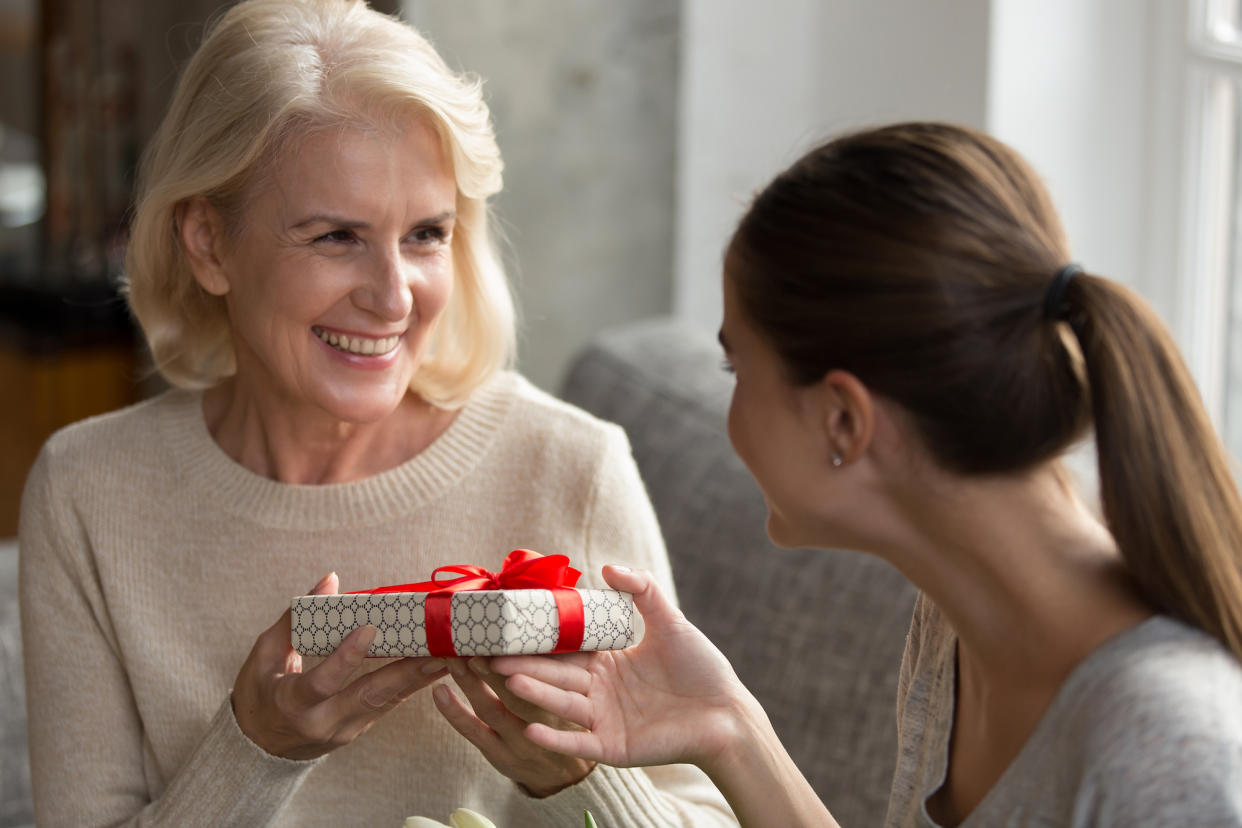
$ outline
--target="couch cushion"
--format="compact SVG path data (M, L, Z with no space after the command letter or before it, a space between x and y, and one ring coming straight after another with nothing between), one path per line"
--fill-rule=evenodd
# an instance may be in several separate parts
M18 578L17 547L14 541L0 541L0 828L13 828L33 824L25 718L26 714L17 592Z
M563 398L625 428L668 544L682 609L724 652L745 684L759 698L790 753L838 820L847 825L878 825L883 819L896 752L895 709L896 680L915 593L907 581L884 562L856 551L776 549L765 536L766 507L755 483L731 449L724 424L733 381L721 370L722 353L710 334L675 320L650 320L604 333L575 359L561 391Z

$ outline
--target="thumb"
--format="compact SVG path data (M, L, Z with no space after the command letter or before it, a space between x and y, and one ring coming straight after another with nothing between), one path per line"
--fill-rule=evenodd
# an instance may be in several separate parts
M615 589L632 594L635 606L644 619L654 620L681 614L663 592L649 572L632 570L627 567L618 565L606 565L602 571L605 581Z
M336 572L332 571L323 577L311 589L307 594L310 595L333 595L338 594L339 588L339 578Z
M294 652L291 640L291 608L286 608L274 624L261 634L255 645L255 653L266 662L279 659L284 663L284 672L301 672L300 657ZM337 594L340 580L335 572L330 572L318 581L307 594L314 595Z
M334 595L339 593L339 578L336 572L332 571L323 577L310 590L309 595ZM302 658L294 649L290 641L286 656L285 673L302 673ZM277 626L281 626L286 640L290 638L290 629L281 625L279 621ZM287 611L286 616L282 616L281 622L288 616L291 627L291 611Z

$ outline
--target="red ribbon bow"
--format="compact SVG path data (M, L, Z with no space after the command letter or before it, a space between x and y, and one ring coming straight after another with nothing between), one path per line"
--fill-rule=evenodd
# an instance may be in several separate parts
M452 594L456 592L486 590L545 589L552 591L558 610L559 630L557 645L553 652L575 652L581 648L584 632L584 611L581 596L574 587L582 573L569 565L569 558L564 555L544 555L525 549L517 549L508 554L499 573L475 565L449 565L435 568L430 581L382 587L348 594L376 594L402 592L429 592L425 604L425 620L429 650L433 656L445 657L458 655L452 642L451 609ZM460 576L443 582L438 578L443 571Z

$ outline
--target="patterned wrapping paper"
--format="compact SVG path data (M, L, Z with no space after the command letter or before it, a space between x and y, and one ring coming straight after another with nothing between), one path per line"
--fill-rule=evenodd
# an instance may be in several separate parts
M292 647L302 655L329 655L352 630L370 623L378 629L367 655L371 657L429 656L424 609L429 592L396 592L392 593L299 596L292 599ZM457 652L460 656L550 653L556 648L559 631L558 611L552 591L539 589L461 591L452 595L452 639ZM584 612L583 651L623 649L636 643L633 602L629 594L612 590L580 589Z

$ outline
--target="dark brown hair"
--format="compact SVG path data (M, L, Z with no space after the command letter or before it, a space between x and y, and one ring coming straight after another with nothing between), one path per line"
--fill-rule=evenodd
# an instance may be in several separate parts
M761 191L743 218L726 253L726 270L744 316L778 352L792 382L807 385L834 369L845 369L905 411L930 455L944 468L963 475L1012 474L1053 459L1095 426L1103 514L1135 581L1154 605L1209 632L1242 658L1242 504L1222 447L1175 346L1155 314L1131 290L1086 272L1071 280L1064 295L1068 326L1044 314L1044 298L1055 273L1070 260L1064 233L1046 190L1033 171L1011 148L977 131L946 124L910 122L844 136L812 150Z

